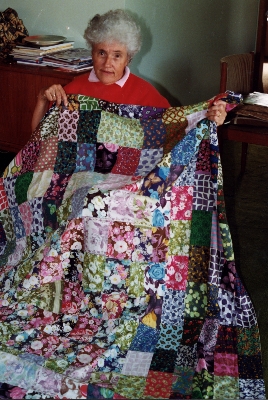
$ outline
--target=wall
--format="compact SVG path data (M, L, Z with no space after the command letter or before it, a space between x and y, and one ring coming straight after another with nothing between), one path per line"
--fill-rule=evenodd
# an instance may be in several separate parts
M142 50L133 61L131 67L132 71L154 84L170 101L173 105L182 104L189 104L209 98L218 92L219 88L220 65L219 61L222 56L229 54L254 50L255 44L259 0L130 0L25 0L21 1L13 0L0 0L0 11L4 11L8 7L14 8L22 19L30 35L41 34L65 35L68 39L75 40L75 47L86 47L83 37L83 33L89 19L97 13L102 13L112 8L124 8L130 11L141 24L144 38Z

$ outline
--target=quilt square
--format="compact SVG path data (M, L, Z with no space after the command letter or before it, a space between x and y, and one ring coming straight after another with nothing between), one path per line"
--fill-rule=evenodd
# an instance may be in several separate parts
M54 172L60 174L72 174L75 170L76 166L77 148L77 143L75 142L71 142L59 141L58 143L57 156L55 162L54 168Z
M151 243L152 235L152 229L151 229L144 227L135 227L133 242L135 247L134 246L134 250L132 254L132 260L135 262L151 261L152 249L152 241Z
M21 218L20 212L18 206L14 207L11 207L10 210L11 215L13 222L15 234L17 239L22 239L20 238L25 237L25 232L24 225Z
M192 217L191 232L190 243L191 245L202 246L210 246L211 232L212 217L212 213L207 211L195 210L193 210Z
M96 144L97 140L97 134L100 121L101 117L101 111L99 110L92 110L92 111L80 109L78 125L77 126L77 142L80 143Z
M102 143L98 142L96 145L96 160L95 164L94 171L102 174L106 174L111 172L115 164L117 159L118 149L119 146L115 144L109 143L110 142Z
M76 134L79 116L79 112L77 111L70 110L66 109L62 109L59 115L58 126L58 137L60 141L64 141L77 142L77 132Z
M21 215L21 217L24 227L26 236L29 236L31 232L31 228L33 216L32 215L31 209L27 201L19 206L19 210Z
M238 310L239 308L239 312L237 312L237 325L240 326L247 328L251 328L253 326L257 324L257 319L255 311L253 307L252 308L252 303L250 298L248 294L245 295L237 298L236 299L236 306Z
M249 399L253 398L260 399L266 399L265 388L264 380L262 379L239 379L239 391L240 399Z
M182 344L185 345L190 346L194 346L198 341L199 337L204 321L196 318L194 319L185 318L183 328Z
M74 218L79 218L83 216L87 216L83 213L83 209L85 202L86 197L90 188L88 187L82 187L76 190L71 198L71 211L68 218L70 220ZM92 216L92 215L93 214L89 215Z
M166 286L168 289L179 290L186 290L187 279L188 275L188 268L189 258L186 256L168 256L167 266L166 281Z
M110 224L109 220L100 220L102 219L97 220L93 218L88 217L84 217L83 222L84 220L85 240L85 250L94 254L106 255L107 251L108 235Z
M234 259L234 255L232 243L232 240L229 227L228 225L223 223L219 223L222 240L223 249L224 249L225 258L228 260L233 261Z
M173 349L169 350L157 347L153 355L151 364L150 369L150 371L159 371L169 373L173 373L174 371L177 352Z
M235 303L234 294L232 293L219 288L219 299L220 317L220 321L222 325L230 325L237 326L237 314L235 310Z
M144 284L145 274L145 269L147 265L147 263L137 262L136 261L130 263L130 272L127 283L128 287L127 291L128 295L134 298L138 298L146 296Z
M90 189L84 199L84 203L83 208L82 215L97 218L107 218L110 201L110 194L108 193L103 193L99 190L93 190L93 188L91 192Z
M175 373L180 373L180 368L183 367L194 369L196 368L197 362L197 344L189 346L180 344L179 348L178 349L176 363L175 369Z
M190 220L192 215L192 207L193 191L193 187L189 186L173 186L172 188L171 201L171 219L174 220Z
M103 291L107 293L126 291L127 283L129 281L130 265L131 264L129 260L122 260L122 261L115 259L107 259L105 268L104 272L104 276Z
M140 156L140 150L135 148L123 147L119 146L118 151L117 159L112 171L112 173L116 174L127 175L133 176L139 164Z
M39 141L29 141L23 148L20 153L21 155L22 163L21 167L20 174L23 174L30 171L34 171L34 167L38 157L40 150L41 140L37 140Z
M157 344L160 332L159 330L153 328L143 324L144 323L140 323L137 328L136 335L134 336L129 348L129 349L134 351L141 352L153 353Z
M112 191L110 194L110 203L108 216L112 219L118 221L122 221L132 223L134 223L135 216L134 211L134 203L133 205L134 198L133 193L122 190L118 190L116 191Z
M203 283L207 282L209 262L210 260L210 251L209 247L201 246L194 246L190 245L189 259L188 274L188 278L190 281Z
M165 292L163 306L162 317L161 319L162 323L168 324L175 325L183 326L184 311L185 307L184 300L185 302L185 292L183 291L179 291L167 289Z
M39 172L35 172L33 176L32 180L29 186L27 195L27 199L30 200L36 197L43 197L50 185L53 174L53 170L49 170L47 171Z
M171 221L170 228L169 254L170 255L178 255L187 256L189 252L190 239L191 231L191 222L189 221L182 221L176 220L178 221Z
M165 125L162 120L162 118L156 119L157 118L153 119L141 119L141 125L144 131L144 138L143 149L152 149L156 148L158 149L162 147L164 143L165 139L166 132Z
M132 342L136 334L139 323L135 320L131 320L121 319L120 323L115 335L115 339L114 343L119 346L119 347L122 351L126 351L129 350L130 345ZM123 307L123 303L121 302L121 303Z
M210 318L215 318L219 320L220 318L220 311L218 301L219 294L219 290L218 286L214 285L212 285L208 283L207 286L208 291L207 296L207 316Z
M173 374L171 373L156 371L149 371L146 381L146 385L145 389L143 393L143 398L150 398L169 399L171 393L172 387L173 378Z
M18 176L15 182L15 192L17 204L19 205L27 201L27 195L28 189L30 185L33 178L34 173L32 171Z
M116 319L120 318L121 315L126 304L128 298L127 294L123 291L116 291L118 292L106 293L102 293L101 300L102 298L102 319L105 320ZM126 350L129 348L127 347L124 349ZM117 332L118 334L118 329Z
M3 178L0 178L0 211L6 209L8 206L8 201L4 186L3 182Z
M220 399L236 399L241 398L240 395L240 381L241 380L236 377L228 376L219 376L215 375L214 378L214 394L215 398Z
M148 372L151 364L152 356L153 358L153 353L143 352L133 351L129 350L127 354L125 362L122 370L122 374L125 375L140 376L147 377Z
M210 174L211 169L210 162L210 140L208 139L203 139L200 144L199 149L198 156L197 154L196 172Z
M166 350L173 350L177 352L180 346L180 344L182 336L182 328L181 326L166 324L161 323L160 328L160 334L159 339L157 344L157 348L160 348Z
M162 148L160 149L143 149L141 150L139 164L134 175L135 176L145 176L152 170L152 166L156 166L158 162L160 162L163 156L163 150Z
M142 118L144 106L129 104L119 104L118 113L120 116L128 118L133 118L138 119Z
M246 328L238 326L236 329L237 337L237 346L238 354L241 355L245 355L249 356L254 355L259 355L261 352L260 342L256 339L259 337L259 330L257 325L255 325L249 328Z
M115 390L115 394L117 397L113 397L115 398L120 399L142 399L143 397L143 393L146 382L146 378L144 377L135 377L131 376L121 375L114 389ZM120 397L116 395L120 395Z
M211 247L214 249L222 252L223 250L221 234L219 225L218 220L218 215L216 211L213 211L212 214L212 218L211 237Z
M131 259L132 252L134 248L133 240L135 227L129 223L121 222L114 221L109 228L109 233L107 249L107 253L108 257L115 258L120 260L127 259Z
M81 111L88 111L101 110L100 101L99 99L92 97L79 94L77 95L79 96L74 96L78 99L77 100L72 98L72 102L71 106L75 109L79 109ZM69 101L72 96L73 95L69 95Z
M243 355L238 355L238 360L239 378L242 379L263 379L263 374L261 366L261 354L251 356Z
M96 161L96 148L95 144L85 143L78 143L77 146L76 168L74 172L85 171L94 171L94 169Z
M148 263L145 270L145 275L144 286L147 293L154 293L158 295L159 296L163 296L164 294L165 274L165 263Z
M197 283L188 281L186 290L185 305L185 318L203 318L206 316L207 302L207 285L204 283Z
M174 398L183 398L185 399L187 395L190 396L192 392L192 385L194 373L195 372L193 368L187 367L180 367L175 371L177 371L173 376L172 393L177 395L177 397L171 397ZM180 395L181 397L178 396Z
M214 356L214 372L215 376L227 376L238 377L238 358L237 354L229 353L215 353Z
M53 137L57 137L58 133L58 117L60 112L59 108L50 108L45 118L40 127L40 136L42 141Z
M43 198L35 198L29 201L29 205L31 209L31 213L33 217L32 222L32 224L31 233L36 232L42 232L44 228L43 221L43 217L42 213L43 209L42 206L43 202Z
M210 211L212 212L216 207L216 194L214 191L213 183L212 183L210 175L197 174L195 177L195 180L193 196L193 209L196 210Z
M7 177L4 181L4 190L5 190L8 201L8 203L9 207L13 207L18 206L17 200L16 198L15 191L16 177Z
M208 281L209 283L214 285L219 286L221 277L221 273L224 262L224 256L223 252L212 248L210 250L210 261L208 271Z
M64 194L64 193L68 184L70 179L70 175L53 173L50 184L45 194L44 193L44 198L47 200L57 200L59 206L63 198Z
M119 146L132 148L141 149L143 145L144 133L139 120L125 118L114 114L103 111L101 115L100 125L98 129L97 140L98 142L109 143L113 143Z
M51 170L53 171L57 154L57 149L58 139L56 136L52 137L42 141L41 143L39 156L34 166L34 171L37 172L41 172Z
M106 260L104 256L102 255L91 254L86 251L84 258L83 268L82 283L83 289L85 293L92 292L101 292L102 290L104 278L105 264Z
M223 352L237 354L238 350L237 343L238 345L238 328L236 327L224 325L220 325L218 330L217 341L216 345L215 350L218 353L225 353ZM245 342L245 346L246 348L247 346L247 342ZM241 336L243 337L242 341L244 338L242 334ZM241 344L243 348L244 345L242 344Z

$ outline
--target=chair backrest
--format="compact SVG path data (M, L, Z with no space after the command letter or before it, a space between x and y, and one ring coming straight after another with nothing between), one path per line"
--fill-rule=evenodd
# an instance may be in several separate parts
M229 90L240 93L245 94L249 93L253 91L253 83L254 61L254 53L235 54L223 57L220 61L221 63L221 72L220 91L221 93Z

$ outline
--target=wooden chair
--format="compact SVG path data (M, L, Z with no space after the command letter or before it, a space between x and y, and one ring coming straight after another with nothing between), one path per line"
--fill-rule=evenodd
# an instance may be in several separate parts
M253 91L254 53L247 53L243 54L237 54L224 57L220 60L221 65L220 93L230 90L245 95ZM268 127L258 127L247 125L242 125L231 123L222 125L218 129L219 141L221 150L222 146L222 140L226 139L228 140L237 141L242 143L241 158L241 175L245 172L248 147L248 144L252 144L268 146Z

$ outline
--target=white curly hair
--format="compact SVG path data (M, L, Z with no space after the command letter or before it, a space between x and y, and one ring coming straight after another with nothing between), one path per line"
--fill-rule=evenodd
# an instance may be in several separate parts
M130 61L140 49L141 45L141 37L140 28L129 14L125 11L121 9L117 9L115 10L111 10L101 15L97 14L90 20L84 34L84 37L87 41L90 47L92 47L96 44L104 42L108 42L109 43L115 41L126 46Z

